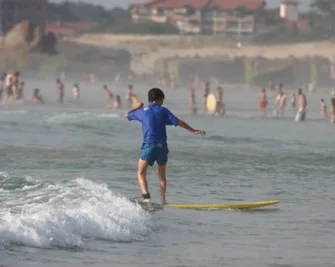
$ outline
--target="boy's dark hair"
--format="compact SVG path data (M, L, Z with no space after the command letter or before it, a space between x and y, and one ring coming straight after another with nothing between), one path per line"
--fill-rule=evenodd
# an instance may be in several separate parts
M151 102L160 101L165 99L165 96L162 90L158 88L152 88L148 93L148 101Z

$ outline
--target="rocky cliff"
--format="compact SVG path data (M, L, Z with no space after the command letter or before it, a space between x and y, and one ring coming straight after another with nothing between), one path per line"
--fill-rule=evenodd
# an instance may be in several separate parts
M113 49L94 46L63 41L58 41L56 37L51 33L41 36L38 28L33 28L31 24L27 21L22 21L13 28L1 41L0 64L1 69L6 70L20 70L30 74L34 74L42 76L51 75L57 76L61 72L65 72L81 76L85 72L93 72L99 76L103 76L110 77L118 72L126 74L130 74L130 69L131 55L125 49Z

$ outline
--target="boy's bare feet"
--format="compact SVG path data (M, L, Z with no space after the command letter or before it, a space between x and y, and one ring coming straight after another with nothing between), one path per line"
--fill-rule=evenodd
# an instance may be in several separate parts
M147 203L151 203L152 202L151 198L149 199L143 199L142 202Z
M161 204L163 205L167 205L168 203L167 204L166 199L161 197Z

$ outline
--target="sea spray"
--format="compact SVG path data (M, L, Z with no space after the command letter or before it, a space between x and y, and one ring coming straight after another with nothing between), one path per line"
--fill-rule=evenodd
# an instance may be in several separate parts
M59 183L29 184L27 179L23 179L27 184L10 190L3 189L0 193L0 198L3 205L0 209L0 245L15 244L44 248L55 247L68 248L85 246L86 241L92 239L99 239L117 242L128 242L144 240L150 234L152 227L151 217L148 213L122 196L114 194L105 184L101 184L82 178L78 178L67 182Z

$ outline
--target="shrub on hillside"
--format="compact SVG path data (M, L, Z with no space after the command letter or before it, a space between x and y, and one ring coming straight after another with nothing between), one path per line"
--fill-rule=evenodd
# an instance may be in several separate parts
M125 21L122 23L110 23L106 22L102 23L96 27L91 31L96 32L106 32L118 34L178 34L179 32L177 28L171 25L151 22L143 22L135 23L131 21Z

